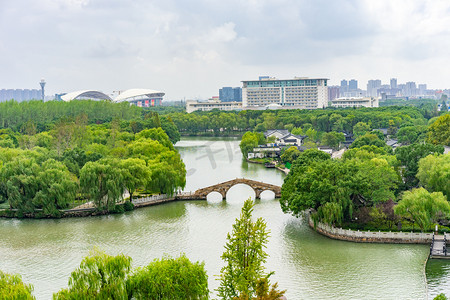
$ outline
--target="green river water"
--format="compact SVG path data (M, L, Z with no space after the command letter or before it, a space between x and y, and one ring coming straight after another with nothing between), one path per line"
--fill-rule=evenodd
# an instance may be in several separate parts
M10 273L20 273L25 282L34 284L36 299L51 299L51 294L66 286L71 272L79 266L81 259L95 247L112 255L123 253L132 257L134 267L142 266L165 254L176 256L183 251L192 260L204 261L209 277L209 285L213 299L218 285L216 278L223 264L220 258L227 235L240 211L243 201L255 193L249 186L237 185L228 192L226 201L222 201L218 193L209 194L208 201L175 202L141 209L121 215L57 220L0 220L0 270ZM286 295L288 299L430 299L438 293L445 292L450 296L449 263L441 261L429 262L425 272L424 264L429 250L427 245L407 245L361 244L333 240L322 236L310 229L302 219L284 214L272 192L264 192L255 207L254 215L265 219L271 232L267 250L270 256L266 264L267 270L276 272L270 279L279 283L280 288L287 289ZM182 139L176 146L182 155L188 173L185 191L190 191L235 178L242 177L279 185L283 182L284 174L277 170L243 162L236 139Z

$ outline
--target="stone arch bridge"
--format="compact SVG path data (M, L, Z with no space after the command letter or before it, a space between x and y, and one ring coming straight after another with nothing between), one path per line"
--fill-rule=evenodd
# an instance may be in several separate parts
M196 190L191 196L192 197L198 199L206 199L208 194L212 192L217 192L221 194L224 200L226 197L226 195L229 189L235 185L240 184L244 184L250 186L255 192L256 198L258 199L263 191L269 190L274 192L276 198L281 198L281 187L279 186L253 180L242 178L237 178L235 179Z

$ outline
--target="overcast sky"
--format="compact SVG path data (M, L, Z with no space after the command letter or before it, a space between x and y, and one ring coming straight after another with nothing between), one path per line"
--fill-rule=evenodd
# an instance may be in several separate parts
M241 80L257 79L261 74L281 78L291 78L295 76L330 78L329 85L338 84L341 79L357 78L360 88L366 89L367 79L380 79L386 84L392 76L398 78L399 83L410 81L428 84L428 88L450 88L448 69L450 65L450 1L445 0L195 0L0 0L0 88L40 88L38 83L43 76L47 82L46 95L85 89L96 89L106 93L133 88L146 88L164 91L166 100L207 98L218 94L218 89L224 86L241 86Z

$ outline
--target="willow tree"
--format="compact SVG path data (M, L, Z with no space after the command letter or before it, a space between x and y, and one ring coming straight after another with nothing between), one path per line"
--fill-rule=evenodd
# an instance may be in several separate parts
M204 268L204 263L197 262L192 263L184 254L177 258L165 257L161 259L156 259L147 266L137 269L127 282L128 293L135 299L208 299L209 294L208 285L208 277Z
M435 192L431 193L423 188L419 188L404 192L402 199L394 209L395 213L404 217L410 218L418 225L422 232L429 229L433 223L437 222L440 218L447 218L450 214L450 206L445 197L441 192Z
M32 300L36 298L31 294L33 290L33 285L23 283L22 279L20 275L11 275L0 271L0 293L1 299L13 299L28 300Z
M71 273L68 284L68 289L64 289L53 295L53 299L59 300L66 299L128 299L128 295L126 281L128 275L131 269L131 258L123 255L111 256L104 253L94 250L89 256L84 258L81 263L79 268Z
M123 171L120 167L120 163L115 159L103 159L98 161L86 163L80 171L80 185L83 191L88 197L88 198L93 200L98 209L102 209L105 208L109 210L113 208L118 200L122 197L125 185L124 180Z

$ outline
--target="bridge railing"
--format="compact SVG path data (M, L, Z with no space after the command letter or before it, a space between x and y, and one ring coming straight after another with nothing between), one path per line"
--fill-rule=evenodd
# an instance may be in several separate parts
M154 201L167 199L170 198L167 194L158 194L160 195L155 195L139 198L134 198L132 201L133 204L137 204Z

